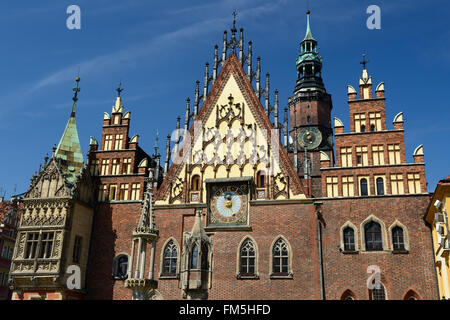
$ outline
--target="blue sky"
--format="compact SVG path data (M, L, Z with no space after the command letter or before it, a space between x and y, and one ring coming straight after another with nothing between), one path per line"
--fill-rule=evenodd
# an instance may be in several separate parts
M2 78L0 89L0 131L3 155L0 159L0 187L8 196L26 191L31 177L45 156L59 140L69 116L74 79L80 67L80 91L77 113L77 122L83 153L87 154L90 135L100 140L103 112L111 112L119 80L124 84L123 101L126 109L132 112L130 136L140 134L140 146L152 154L156 131L160 133L160 146L163 154L166 135L174 129L177 115L184 116L185 98L194 98L195 81L203 79L205 61L212 63L214 45L218 43L220 52L223 30L231 28L233 9L238 10L237 27L245 30L245 42L253 41L254 66L257 56L261 56L262 72L271 74L271 90L279 89L281 108L285 107L295 85L296 77L295 61L299 50L298 44L305 34L306 0L220 0L216 1L102 0L53 0L5 2L0 3L0 29L2 40L0 67ZM312 34L319 42L319 51L323 59L323 78L328 92L332 94L334 116L343 120L347 131L349 126L346 84L357 87L361 69L361 55L364 51L369 58L368 70L375 84L385 81L386 109L388 127L392 129L392 119L401 110L405 116L405 136L407 159L411 163L414 147L424 144L428 190L433 191L438 180L449 175L450 108L447 95L450 66L450 31L448 19L450 4L444 0L416 1L310 0ZM66 25L66 7L76 3L81 9L81 30L67 30ZM366 9L371 3L381 7L381 30L366 29Z

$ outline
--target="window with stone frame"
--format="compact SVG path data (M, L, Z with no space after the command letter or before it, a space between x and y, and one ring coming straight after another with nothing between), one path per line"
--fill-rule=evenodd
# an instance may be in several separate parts
M399 164L401 163L400 152L400 145L398 144L390 144L386 147L388 147L388 150L389 164Z
M367 166L368 164L368 157L367 146L357 146L356 149L356 165L359 166Z
M112 144L113 136L110 134L106 135L105 134L104 147L104 151L107 151L112 150Z
M38 258L46 259L51 258L52 251L54 239L54 232L43 232L41 236L41 238L40 249Z
M119 200L125 201L123 200L128 200L129 184L122 184L120 185L120 189Z
M131 193L131 200L140 200L140 184L138 183L134 183L132 184Z
M115 137L115 148L113 149L118 150L123 149L123 134L116 134Z
M37 232L31 232L27 234L25 249L25 259L34 259L36 256L37 247L39 240L39 233Z
M117 175L119 174L120 166L120 159L112 159L112 163L111 172L112 175Z
M109 159L104 159L102 160L101 171L101 175L108 175L109 169Z
M354 229L350 227L346 227L343 231L343 243L344 251L346 251L350 252L355 251L355 240Z
M365 196L369 195L369 189L368 180L365 178L361 178L359 182L360 197L361 196Z
M352 176L342 176L342 186L343 196L354 196L354 177Z
M275 242L272 251L272 274L276 276L277 275L288 275L289 271L289 251L287 243L281 238Z
M421 193L420 178L420 174L418 173L408 173L407 175L407 179L409 192L410 194L417 193Z
M125 158L123 159L122 170L121 174L131 174L131 158Z
M128 263L128 256L124 254L120 254L114 258L113 267L113 278L118 279L124 279L127 277Z
M375 286L371 291L371 300L386 300L385 288L384 287L382 283L379 283L379 288L378 288Z
M326 177L327 195L327 197L337 197L338 195L338 177Z
M342 147L341 149L340 147L341 165L343 167L348 167L352 166L352 148L350 147Z
M381 177L377 177L375 181L376 185L376 194L379 195L383 195L385 194L384 179Z
M373 145L372 148L372 155L373 165L384 165L384 146L382 145Z
M392 238L393 250L396 251L404 251L405 249L404 233L402 228L399 226L394 226L396 227L392 228Z
M379 251L383 250L382 235L381 225L374 221L372 221L364 225L365 239L365 247L366 251Z
M394 194L404 194L404 188L403 175L401 174L392 174L390 175L391 185L391 193Z
M370 112L369 115L369 122L371 131L380 131L381 129L381 113L379 112Z
M254 243L250 239L246 239L242 244L240 249L239 270L239 275L242 276L255 276L256 252Z
M117 185L110 185L109 192L109 200L117 200Z
M364 132L366 127L366 116L364 113L354 114L355 132Z
M175 276L177 273L178 248L174 241L170 240L167 244L164 249L163 256L163 262L162 275L165 276Z

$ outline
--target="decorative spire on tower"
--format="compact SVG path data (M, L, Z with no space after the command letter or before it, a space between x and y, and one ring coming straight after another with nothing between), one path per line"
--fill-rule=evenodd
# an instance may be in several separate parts
M325 90L321 75L322 63L321 59L318 54L317 47L317 42L312 35L310 24L310 11L306 10L307 24L305 36L300 44L301 50L296 62L298 78L294 92L307 88L309 89L313 88L325 91Z

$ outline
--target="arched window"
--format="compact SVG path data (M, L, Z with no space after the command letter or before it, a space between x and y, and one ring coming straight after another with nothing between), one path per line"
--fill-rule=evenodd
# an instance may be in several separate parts
M360 181L360 192L361 196L367 196L368 194L368 187L367 180L366 178L362 178Z
M379 177L376 179L376 183L377 195L384 195L384 182L383 178Z
M208 254L209 254L208 246L205 241L204 243L203 241L202 247L201 268L203 270L209 270Z
M355 300L355 299L354 295L352 291L348 289L348 290L345 291L341 296L341 300Z
M249 275L254 275L255 273L255 264L256 258L255 247L253 243L250 239L246 239L241 246L240 251L240 275L248 276Z
M361 132L365 132L365 125L361 125Z
M392 230L392 236L393 250L396 251L396 250L400 251L405 250L405 246L403 230L401 227L397 226L395 226Z
M195 243L192 249L191 259L190 268L193 269L197 269L198 253L198 247Z
M382 233L380 224L376 222L372 221L371 221L364 226L365 236L365 246L367 251L376 251L383 250L382 239Z
M375 126L376 125L372 124L370 126L370 131L373 132L375 131Z
M194 191L199 191L200 189L200 179L199 175L194 175L192 178L192 183L191 190Z
M287 245L285 241L281 238L275 242L275 243L273 247L273 274L278 275L286 275L288 274L289 266L289 250Z
M307 119L307 123L310 123L311 122L311 118L308 114Z
M386 300L385 288L384 287L382 283L379 283L379 288L377 289L376 287L371 290L371 299L374 300Z
M346 227L343 231L343 237L344 251L355 251L355 241L354 232L353 228L349 227Z
M122 255L119 255L114 258L113 267L113 277L117 279L122 279L126 278L127 274L128 262L128 256L124 254L120 254Z
M263 171L258 171L257 174L257 188L264 188L265 186L265 175Z
M163 269L162 271L163 275L175 275L177 271L177 266L178 250L177 246L172 239L166 246L164 250L163 259Z

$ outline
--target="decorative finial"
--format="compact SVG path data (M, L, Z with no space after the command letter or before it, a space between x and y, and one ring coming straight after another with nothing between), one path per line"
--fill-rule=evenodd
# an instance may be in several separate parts
M365 59L366 55L367 54L362 54L363 58L363 61L359 63L363 65L363 70L367 69L366 68L366 64L370 61Z
M158 129L156 134L155 141L155 145L154 147L155 151L154 156L157 157L158 155L158 140L159 132Z
M118 94L118 97L122 96L121 95L121 93L124 89L120 86L122 86L122 84L120 80L119 86L116 90Z
M234 10L232 16L233 14L233 28L231 29L235 29L236 17L238 15L236 10Z
M77 96L80 91L79 85L80 79L80 78L78 75L75 79L76 83L76 87L73 88L74 94L73 100L75 103L78 99Z
M307 10L306 13L308 16L310 14L310 10Z

